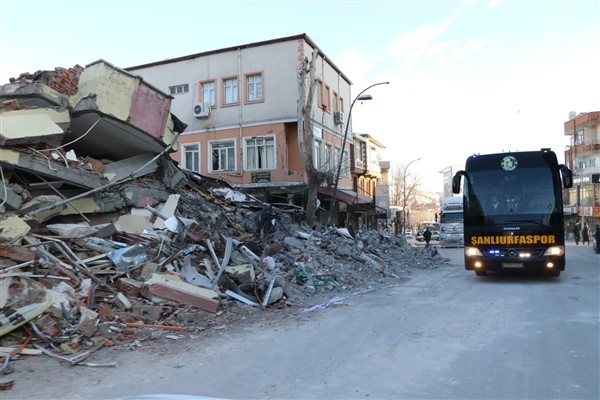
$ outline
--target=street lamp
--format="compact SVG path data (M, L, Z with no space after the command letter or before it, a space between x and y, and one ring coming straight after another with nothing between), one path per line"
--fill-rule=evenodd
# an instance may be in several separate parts
M419 157L419 158L412 161L407 164L404 170L403 179L403 233L406 233L406 221L407 217L406 210L406 204L407 200L406 191L406 174L409 166L413 163L422 159L422 157Z
M343 162L344 156L344 151L351 119L351 115L352 111L354 105L357 100L372 100L372 96L368 94L363 95L364 92L373 87L378 85L389 84L389 82L380 82L367 87L363 90L356 96L352 102L349 110L343 138L341 150L340 155L340 159L337 166L337 170L334 182L334 187L332 197L332 201L329 212L327 223L328 226L331 225L333 211L335 207L337 201L336 197L341 168Z

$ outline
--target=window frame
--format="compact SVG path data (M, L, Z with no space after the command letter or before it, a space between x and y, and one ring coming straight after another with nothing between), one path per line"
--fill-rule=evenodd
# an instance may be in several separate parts
M181 146L180 164L184 169L198 173L201 173L201 142L191 142L189 143L182 143ZM197 156L196 160L192 160L192 162L197 161L195 162L197 169L196 171L194 168L189 168L188 163L188 153ZM197 149L190 151L187 149L194 146L197 146Z
M185 83L186 84L181 84L170 86L169 87L169 91L172 96L177 95L189 93L189 84Z
M250 104L254 103L265 102L264 93L264 72L256 72L254 73L249 73L245 74L245 102ZM260 79L259 85L260 83L260 96L251 100L250 96L253 91L250 88L251 83L250 80L256 77ZM254 82L253 85L257 85Z
M202 102L208 102L213 108L216 104L217 100L217 88L216 81L214 80L204 80L206 81L201 81L199 82L201 90L201 95L200 97ZM205 90L205 85L209 85L207 84L212 84L212 89L209 90L208 101L206 96L207 90Z
M313 154L314 160L314 165L316 169L321 171L324 169L323 154L323 142L322 140L318 138L314 138L314 156Z
M322 98L323 103L321 103L325 105L324 111L330 113L332 112L331 101L331 89L329 85L325 84L324 83L323 100Z
M277 139L275 135L263 135L261 136L245 137L243 141L243 163L245 171L258 171L277 170L277 153L276 151ZM272 166L269 166L269 159L266 160L267 166L263 167L257 166L249 166L250 159L249 154L249 143L252 141L256 141L258 140L269 141L273 143L267 145L272 148ZM252 146L252 149L259 147L261 145ZM264 155L268 158L269 154ZM258 158L260 159L260 153Z
M230 76L228 77L224 77L221 79L222 105L225 106L234 106L239 105L240 101L239 84L239 76ZM228 89L227 82L235 82L235 91L232 91L232 94L235 94L235 99L228 102L227 93Z
M342 151L341 146L335 146L335 161L336 169L339 162L341 162L340 176L349 177L351 168L349 157L349 151ZM343 158L340 160L340 156Z
M207 170L211 173L234 172L237 170L237 160L236 156L237 143L235 139L231 138L229 139L211 140L207 142L207 150L208 154L207 157L208 161ZM216 148L218 151L225 150L227 158L226 163L229 167L230 162L234 162L231 168L219 169L214 169L213 166L214 162L213 155L215 148L212 144L226 144L231 142L231 147ZM221 164L219 159L219 165ZM228 153L231 151L231 154Z

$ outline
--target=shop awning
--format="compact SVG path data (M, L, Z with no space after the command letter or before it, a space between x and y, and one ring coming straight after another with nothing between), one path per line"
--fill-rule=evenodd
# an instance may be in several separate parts
M373 197L363 195L353 191L337 189L335 198L336 197L338 201L346 203L349 211L357 213L378 214L387 214L386 210L380 207L375 206ZM333 197L333 188L327 187L319 187L319 193L325 196Z
M352 191L337 189L335 198L340 201L345 203L349 205L353 205L368 204L372 202L372 198L368 196L362 195ZM329 197L333 197L333 188L327 187L319 187L319 193Z

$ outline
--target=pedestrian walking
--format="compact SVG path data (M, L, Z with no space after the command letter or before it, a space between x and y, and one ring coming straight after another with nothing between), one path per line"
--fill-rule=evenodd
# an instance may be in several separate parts
M425 247L427 248L429 247L429 243L431 239L432 234L428 227L427 226L425 230L423 233L423 237L425 241L426 245Z
M577 222L574 227L573 231L574 235L574 239L576 243L576 245L578 245L581 238L580 235L580 224L581 223Z
M600 225L596 225L596 228L594 236L595 240L595 249L597 254L600 254Z

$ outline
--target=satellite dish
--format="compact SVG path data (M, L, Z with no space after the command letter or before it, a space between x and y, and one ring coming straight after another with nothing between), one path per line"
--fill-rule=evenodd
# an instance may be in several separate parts
M576 117L576 113L575 111L571 111L570 113L569 111L569 120L571 120L575 118Z

